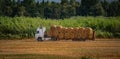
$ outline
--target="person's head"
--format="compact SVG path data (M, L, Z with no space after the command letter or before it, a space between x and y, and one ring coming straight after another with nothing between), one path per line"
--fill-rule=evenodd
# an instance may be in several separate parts
M40 25L40 29L42 29L42 25Z
M40 29L42 29L42 26L40 26Z

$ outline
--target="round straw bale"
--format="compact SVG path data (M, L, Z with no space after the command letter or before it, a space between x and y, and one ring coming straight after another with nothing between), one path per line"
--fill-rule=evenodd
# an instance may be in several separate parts
M61 32L63 31L63 27L62 26L58 26L57 29L60 33Z
M74 37L73 32L73 28L68 28L68 33L67 31L68 35L67 35L69 39L72 39Z
M65 28L65 32L64 37L66 39L70 38L68 37L69 33L68 28Z
M59 39L63 39L64 37L64 31L63 33L64 29L63 27L59 27L58 31L59 31L58 37Z
M86 27L84 32L85 34L85 38L87 39L91 39L92 38L92 34L93 32L92 28L87 27L87 29Z
M86 38L84 36L84 28L82 27L80 27L78 31L78 38L82 39Z
M57 37L57 27L56 29L57 26L56 25L52 25L51 28L52 35L53 37Z
M73 29L73 33L74 37L72 38L76 38L74 39L78 38L78 37L79 31L78 33L79 28L77 27Z
M55 30L56 26L57 25L52 25L50 28L50 30Z

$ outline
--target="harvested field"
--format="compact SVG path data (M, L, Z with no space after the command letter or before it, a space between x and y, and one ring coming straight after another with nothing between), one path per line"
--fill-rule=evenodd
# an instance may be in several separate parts
M70 40L62 41L63 40L59 41L48 41L38 42L33 39L26 39L24 40L0 40L0 59L15 59L24 57L22 58L26 59L25 58L33 59L37 59L41 58L50 59L48 58L56 59L60 58L61 59L69 59L67 58L75 59L73 58L78 59L85 56L86 57L90 57L94 59L100 58L98 59L120 59L120 40L114 39L98 39L94 41L68 41Z

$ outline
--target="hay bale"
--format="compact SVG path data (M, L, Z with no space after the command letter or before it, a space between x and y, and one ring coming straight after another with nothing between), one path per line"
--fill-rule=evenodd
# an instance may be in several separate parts
M56 29L59 35L60 32L62 32L62 28L64 27L61 26L57 26Z
M55 30L56 26L57 25L52 25L50 28L50 30Z
M72 39L74 36L73 32L73 28L68 28L67 34L67 38L70 39Z
M93 34L92 36L93 32L92 28L86 27L88 28L85 28L84 32L86 40L87 39L92 39Z
M78 39L92 39L93 35L93 31L92 28L87 28L89 27L85 28L81 28L83 27L77 28L79 27L73 28L67 28L60 26L53 25L49 28L51 29L47 32L48 36L55 37L61 39L75 39L73 38Z
M64 37L64 31L63 33L64 27L60 26L58 29L58 37L59 39L63 39Z
M74 29L73 28L69 28L71 29L70 38L73 39L74 37Z
M57 32L56 34L57 30L56 26L57 27L56 25L52 25L50 28L51 35L52 37L56 37L57 36Z
M80 27L78 30L78 34L77 38L84 39L85 38L84 35L84 28Z
M79 28L77 27L73 29L73 33L74 37L73 38L77 39L78 37L78 32Z
M68 38L69 40L69 35L68 37L69 33L68 28L65 28L64 38L67 40Z
M58 29L62 28L62 26L56 26L57 30Z
M57 38L58 38L60 30L62 27L63 26L56 26L54 30L53 35Z

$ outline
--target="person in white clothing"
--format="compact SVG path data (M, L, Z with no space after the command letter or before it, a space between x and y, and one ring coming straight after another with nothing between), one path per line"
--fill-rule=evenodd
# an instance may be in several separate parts
M46 30L46 28L42 26L38 28L37 28L35 36L35 39L38 41L43 41L44 39L44 34Z

